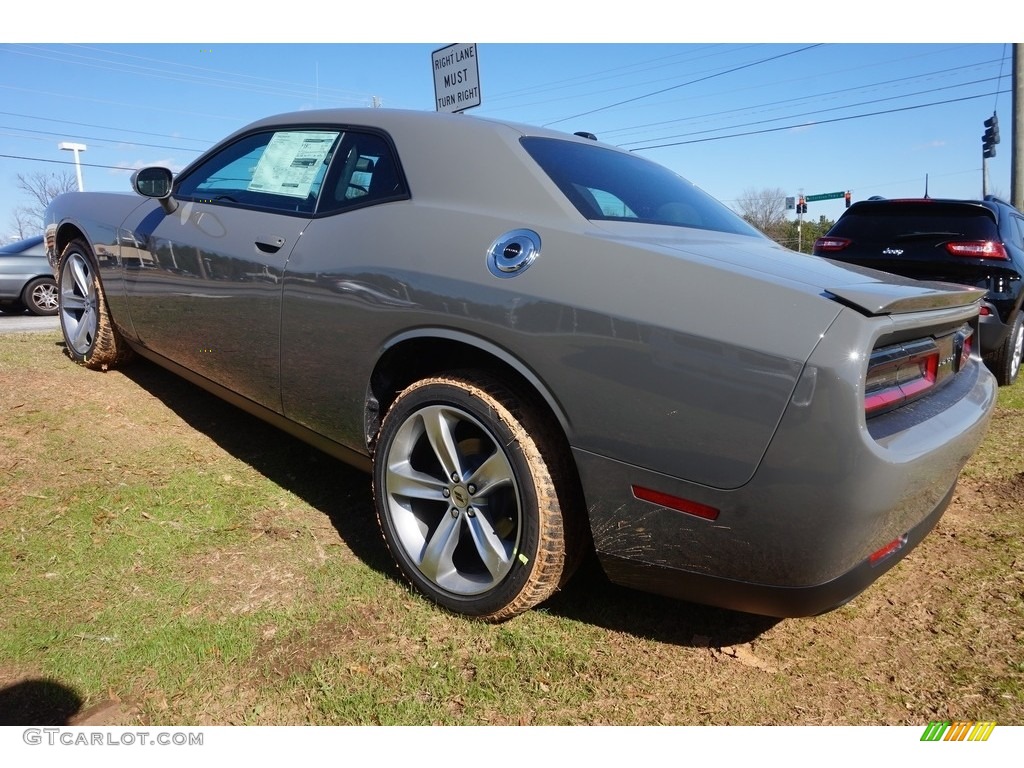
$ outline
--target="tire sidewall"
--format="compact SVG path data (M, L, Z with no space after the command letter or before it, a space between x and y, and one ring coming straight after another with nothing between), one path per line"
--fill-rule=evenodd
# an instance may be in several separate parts
M58 288L59 294L58 307L61 329L68 355L75 361L84 364L89 362L96 347L99 335L99 329L94 329L92 339L85 353L79 353L72 344L65 322L65 316L62 304L63 291L59 288L64 284L66 271L71 258L76 255L89 265L90 273L90 278L97 296L98 304L102 299L102 287L99 282L96 266L87 250L76 240L68 244L61 255L58 273Z
M457 613L481 617L495 614L514 601L527 585L536 565L540 536L540 514L534 470L521 447L522 429L518 436L504 420L512 417L499 402L484 392L482 397L470 393L480 391L479 385L454 379L420 381L400 394L386 415L377 444L373 469L373 489L379 522L386 542L401 571L414 586L437 603ZM419 410L430 405L449 405L464 410L490 432L497 445L502 446L515 475L520 501L519 540L510 571L498 585L479 595L466 596L448 592L423 576L418 567L408 556L396 533L390 510L385 478L389 454L402 425Z
M1005 378L1007 386L1013 384L1019 374L1021 361L1020 356L1024 342L1024 307L1017 311L1008 342L1005 364ZM1015 359L1017 360L1017 370L1014 369Z

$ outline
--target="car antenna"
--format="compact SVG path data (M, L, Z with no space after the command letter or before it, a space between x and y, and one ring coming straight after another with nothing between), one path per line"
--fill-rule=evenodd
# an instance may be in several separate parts
M924 199L931 199L929 198L928 189L928 175L926 172L925 183Z

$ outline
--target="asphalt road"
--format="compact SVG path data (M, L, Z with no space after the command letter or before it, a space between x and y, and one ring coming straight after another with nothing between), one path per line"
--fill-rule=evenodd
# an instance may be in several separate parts
M4 314L0 315L0 333L31 331L46 331L59 329L59 318L56 316L44 317L32 315L27 312L19 315L12 315Z

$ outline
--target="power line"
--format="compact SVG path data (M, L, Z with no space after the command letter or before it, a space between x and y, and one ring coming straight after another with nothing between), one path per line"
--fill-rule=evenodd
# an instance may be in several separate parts
M699 78L655 91L584 112L544 124L545 127L610 109L698 83L746 69L819 47L824 44L813 44L805 47L741 65Z
M82 123L78 121L65 120L28 114L0 111L0 115L19 117L34 120L73 125L79 127L96 128L112 130L118 130L124 132L156 137L178 139L184 141L197 142L209 145L216 143L211 140L199 139L160 133L150 132L116 126Z
M824 113L831 112L917 96L935 92L949 90L951 86L944 86L900 95L847 104L835 107L794 114L762 120L736 124L722 128L714 128L688 133L623 143L619 146L626 147L632 144L640 144L649 141L658 141L676 138L739 128ZM1000 79L997 76L958 84L952 87L961 87L980 84Z
M632 152L713 141L724 139L782 131L797 128L828 124L888 114L910 111L934 106L938 106L983 98L998 94L1011 93L1010 88L977 95L913 106L873 112L850 116L792 124L778 127L730 134L719 136L687 140L634 148Z
M747 113L788 104L814 102L841 94L879 88L922 79L930 79L940 75L950 75L973 69L977 69L1001 62L1003 59L992 59L985 61L898 78L784 99L698 115L635 125L622 128L602 131L602 135L613 135L641 129L701 120L707 118ZM961 83L945 87L951 88L960 87Z
M251 80L258 80L290 86L310 87L307 83L303 83L278 79L203 66L194 65L143 56L81 44L68 44L72 47L98 51L107 55L124 57L202 71L228 75L234 78L247 78ZM342 94L348 97L364 101L373 97L372 94L356 91L319 86L316 87L322 92L326 91L328 95L335 94Z
M32 161L49 163L53 164L76 165L74 161L61 160L6 154L0 154L0 158ZM115 170L127 172L136 170L132 167L116 166L108 165L84 162L78 164L83 167L90 167Z
M74 133L41 131L33 129L26 129L8 126L0 126L0 130L11 130L31 134L39 134L45 136L55 136L69 138L73 138L96 142L111 142L115 144L123 144L129 146L167 149L186 152L199 153L206 150L129 141L113 138L86 136Z
M532 96L582 86L594 84L642 72L694 61L700 59L731 54L755 46L749 45L728 50L683 58L679 54L622 66L585 75L581 75L540 86L531 86L488 97L488 105L496 101L506 101L519 96L528 95ZM628 88L636 88L650 83L676 79L679 76L674 74L670 77L664 77L657 80L640 83L635 82L609 89L574 94L570 98L580 98L597 94L606 94L611 90L622 90ZM506 111L510 109L517 109L555 102L563 103L566 97L553 97L548 99L517 104L509 107L499 107L496 112ZM649 63L665 61L672 58L673 61L637 70L636 67Z
M9 51L15 54L99 69L146 77L263 94L274 96L285 96L312 99L318 88L306 83L294 83L238 73L222 72L233 77L229 79L169 71L165 68L149 67L112 61L61 51L54 52L44 48L39 51L33 50L35 46L23 44ZM327 89L336 92L328 94L331 98L364 104L372 97L368 94L352 95L348 92L334 89ZM262 80L281 85L239 82L238 78ZM163 62L177 66L192 66L188 65L177 65L172 62ZM31 50L18 50L24 47Z

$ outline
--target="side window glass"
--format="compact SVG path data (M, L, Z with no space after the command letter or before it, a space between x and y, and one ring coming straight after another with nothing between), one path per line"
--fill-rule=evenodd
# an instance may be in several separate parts
M245 137L215 155L178 182L174 195L180 199L276 210L284 212L312 213L340 134L336 131L309 130L305 131L273 131Z
M591 195L602 215L608 218L637 218L637 216L622 200L612 193L607 191L595 188L585 188L587 192Z
M326 178L317 213L329 213L355 207L407 198L409 194L392 149L384 138L376 134L347 132L340 142L330 169Z

